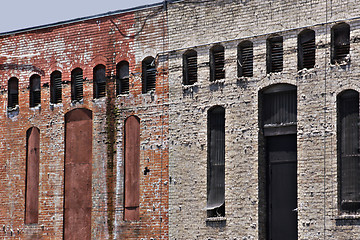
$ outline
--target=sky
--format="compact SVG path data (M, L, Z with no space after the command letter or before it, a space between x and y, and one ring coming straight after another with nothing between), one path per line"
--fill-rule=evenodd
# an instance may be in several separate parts
M139 6L156 3L163 2L162 0L100 0L96 1L92 0L2 0L6 3L2 3L0 10L0 33L49 24L67 20L99 14L117 10L126 9Z

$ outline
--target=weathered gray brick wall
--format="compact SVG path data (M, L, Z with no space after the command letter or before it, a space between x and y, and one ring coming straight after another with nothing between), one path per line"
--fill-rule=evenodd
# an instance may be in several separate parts
M298 239L360 239L359 219L360 215L342 216L338 210L336 96L342 91L350 88L359 91L359 43L354 39L360 35L359 1L225 1L182 1L169 7L169 40L171 52L169 62L170 106L169 134L170 162L169 225L170 239L258 239L263 237L263 228L259 225L259 221L264 213L259 209L258 168L259 164L258 115L258 92L265 87L278 83L288 83L297 86L298 112L297 118L298 174ZM224 106L226 119L225 128L226 139L225 182L226 227L212 227L206 225L207 143L207 112L209 108L216 105ZM330 64L330 49L331 27L337 22L348 22L351 32L350 64L344 67ZM316 64L314 69L297 72L297 36L305 27L315 31L316 41ZM280 73L266 74L266 39L274 32L284 37L284 70ZM237 79L236 57L237 53L237 45L243 40L251 40L254 45L254 77ZM225 80L215 83L209 82L209 49L219 41L225 48ZM192 87L182 86L182 53L191 48L198 52L198 82Z

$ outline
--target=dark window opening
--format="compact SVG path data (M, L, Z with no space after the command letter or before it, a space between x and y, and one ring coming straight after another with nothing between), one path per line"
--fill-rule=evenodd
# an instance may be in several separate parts
M340 23L332 27L331 36L331 46L332 54L331 63L333 64L337 63L341 63L345 61L349 61L350 43L350 27L348 24L344 23Z
M17 105L18 107L19 101L18 79L14 77L13 77L9 79L8 84L8 106L9 110L14 109Z
M30 107L35 107L41 104L41 81L40 76L35 74L30 77Z
M129 63L126 61L122 61L116 65L116 77L117 75L116 82L116 91L117 95L124 94L128 94L129 92L129 76L130 78L129 71Z
M220 45L215 45L210 51L210 81L214 81L222 79L226 78L225 77L225 60L224 47Z
M243 41L245 42L240 43L238 47L238 56L237 60L238 72L238 77L252 77L253 75L253 45L251 41Z
M197 52L194 50L188 50L183 56L183 84L186 85L191 85L197 82Z
M105 73L106 75L106 69L104 65L100 64L101 65L97 65L93 70L93 98L97 99L98 98L105 97L106 95L106 78Z
M352 90L346 90L338 96L338 152L339 184L339 203L341 211L356 212L360 210L360 164L359 141L359 92Z
M267 73L276 72L281 72L283 69L283 37L281 36L273 36L275 37L268 38L267 41Z
M51 73L50 80L50 99L51 103L55 104L63 102L62 101L62 76L61 72L57 71L53 71L55 72Z
M142 93L146 93L152 90L155 90L156 82L156 70L155 59L152 57L146 57L142 62Z
M75 68L71 73L71 95L72 101L79 101L83 99L83 73L82 69L78 68Z
M39 169L40 147L40 131L37 127L33 127L28 129L26 133L26 181L25 204L25 224L33 224L38 223L38 217L39 195Z
M207 175L207 217L225 217L225 108L218 106L210 109L208 113L208 152Z
M298 70L304 69L305 68L309 69L314 68L315 62L315 32L312 30L307 29L307 30L302 31L298 36Z

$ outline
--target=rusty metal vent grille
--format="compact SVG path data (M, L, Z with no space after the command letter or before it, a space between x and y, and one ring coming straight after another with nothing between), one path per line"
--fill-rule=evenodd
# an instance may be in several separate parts
M278 37L273 37L268 39L267 42L267 73L274 72L281 72L283 69L283 40L282 36L276 36Z
M73 70L71 75L72 85L72 101L80 101L83 97L83 72L80 68Z
M35 107L41 103L41 83L40 76L38 75L33 75L30 79L30 107Z
M57 104L55 103L61 103L62 101L62 80L61 73L58 71L56 71L51 74L51 90L50 94L52 95L50 97L51 103Z
M238 62L237 60L238 68L238 77L252 77L253 75L253 46L252 42L248 41L241 43L238 48Z
M225 62L224 47L219 45L214 47L213 47L211 51L210 60L211 77L210 80L213 81L214 81L226 78L225 77L225 71L224 66L225 68Z
M315 32L312 30L304 30L303 32L299 34L298 41L299 41L298 46L298 70L304 69L305 68L310 69L314 67L315 65Z
M184 76L183 83L185 85L191 85L197 82L197 52L193 50L186 52L183 57L183 78Z
M332 29L332 63L339 63L347 60L348 55L350 51L350 27L349 25L345 23L340 23L342 24L335 25Z
M116 91L117 95L130 93L129 92L129 64L127 61L123 61L118 64L117 65Z
M154 58L150 57L149 57L144 60L142 65L143 65L142 73L143 87L142 92L145 93L155 89L156 83L156 69L155 62Z
M9 108L13 108L17 105L19 104L18 99L18 79L16 78L11 78L8 83L8 106Z

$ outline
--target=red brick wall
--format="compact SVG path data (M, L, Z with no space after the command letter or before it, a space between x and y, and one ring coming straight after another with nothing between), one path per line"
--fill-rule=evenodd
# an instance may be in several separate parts
M0 155L0 238L42 239L61 239L63 234L64 158L65 134L64 115L74 108L87 108L93 112L92 196L92 223L91 230L93 239L113 239L168 238L168 142L166 137L168 132L168 101L167 58L156 57L158 73L155 92L141 94L141 60L147 56L155 56L167 49L167 32L161 7L146 9L35 30L0 36ZM124 120L131 115L140 117L140 220L133 222L123 221L124 159L123 144ZM39 215L38 224L24 225L25 209L26 150L26 129L37 126L40 130ZM115 96L114 76L117 62L128 60L130 67L130 91L128 95ZM105 65L108 78L107 87L107 97L93 100L93 68L99 64ZM84 76L84 98L82 103L71 104L71 71L78 67L82 68ZM19 81L19 106L18 115L12 117L7 110L7 81L12 77L17 77ZM56 70L62 71L62 104L50 105L50 74ZM35 73L41 75L41 108L29 108L29 78ZM111 23L110 18L114 21L122 33ZM145 166L151 171L144 176ZM145 25L141 32L137 33L146 20ZM123 35L136 35L132 37L124 37Z

